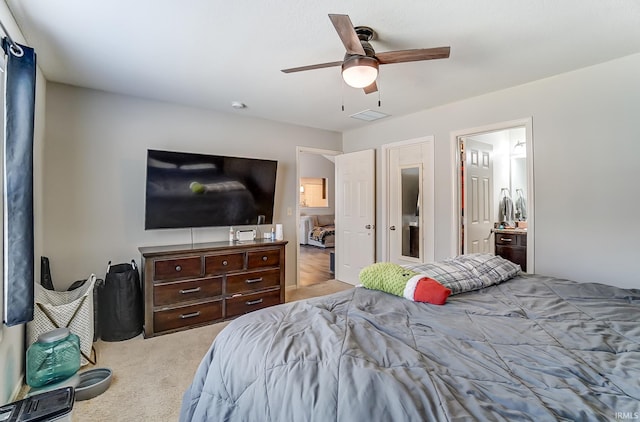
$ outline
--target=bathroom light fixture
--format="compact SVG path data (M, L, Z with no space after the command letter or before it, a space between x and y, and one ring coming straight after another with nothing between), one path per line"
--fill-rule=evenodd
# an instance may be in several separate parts
M356 88L364 88L369 86L376 80L378 73L378 60L372 57L362 56L354 56L344 61L342 65L342 76L345 82L350 86Z
M247 107L245 103L238 101L233 101L231 104L231 106L235 109L244 109Z

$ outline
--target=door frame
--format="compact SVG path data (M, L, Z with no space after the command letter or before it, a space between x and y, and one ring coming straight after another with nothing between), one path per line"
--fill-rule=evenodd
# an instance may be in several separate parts
M535 273L535 231L534 198L535 194L534 183L534 174L533 121L532 117L519 119L470 128L452 131L450 135L450 154L453 165L452 186L452 208L454 215L452 221L451 236L451 256L458 256L461 249L460 236L461 217L460 212L461 197L460 186L460 152L458 139L462 137L469 137L489 132L493 132L521 127L525 127L526 141L527 192L527 272Z
M382 157L381 158L381 201L382 205L379 210L381 215L380 221L382 222L381 239L381 257L382 261L390 261L390 237L388 232L390 225L389 201L390 197L389 189L391 188L389 182L390 169L389 156L390 150L399 147L414 145L427 142L431 144L431 161L432 179L435 179L434 163L435 161L435 138L432 134L423 137L417 138L385 144L381 146ZM428 189L422 197L422 202L432 204L429 208L431 218L425 227L432 235L433 239L432 243L433 247L430 250L424 249L423 261L430 262L435 259L435 192L435 180L432 180L434 186ZM424 247L424 239L421 239L421 243ZM421 220L425 221L422 215Z
M296 211L296 256L296 281L295 288L299 288L300 272L300 245L299 241L300 231L300 214L301 210L300 203L300 193L299 189L300 173L300 153L308 153L320 155L336 156L344 153L342 151L321 149L301 146L297 146L296 149L296 205L295 209ZM334 207L335 205L335 199L334 201Z

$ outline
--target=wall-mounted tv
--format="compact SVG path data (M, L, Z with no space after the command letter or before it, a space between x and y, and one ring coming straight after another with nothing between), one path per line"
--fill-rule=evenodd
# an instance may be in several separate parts
M145 211L145 229L180 228L266 224L273 224L273 216L277 161L269 160L166 151L148 150L147 157Z

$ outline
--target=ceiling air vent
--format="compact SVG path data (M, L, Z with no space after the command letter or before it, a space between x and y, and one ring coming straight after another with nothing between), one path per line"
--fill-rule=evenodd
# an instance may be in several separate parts
M351 115L350 117L352 118L361 120L366 121L372 121L384 118L390 116L386 114L381 112L375 111L369 109Z

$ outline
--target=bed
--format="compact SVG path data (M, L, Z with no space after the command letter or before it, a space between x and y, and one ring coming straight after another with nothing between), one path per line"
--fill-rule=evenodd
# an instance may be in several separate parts
M637 418L640 412L640 290L623 289L600 284L588 284L538 275L521 274L493 286L450 296L444 306L415 302L385 292L358 287L333 295L285 304L248 314L231 322L216 338L197 371L192 384L184 394L180 421L226 420L233 421L304 421L424 420L437 421L484 420L500 421L613 420L625 417Z

